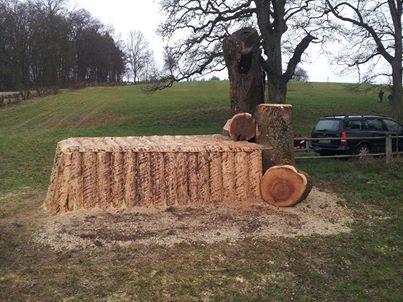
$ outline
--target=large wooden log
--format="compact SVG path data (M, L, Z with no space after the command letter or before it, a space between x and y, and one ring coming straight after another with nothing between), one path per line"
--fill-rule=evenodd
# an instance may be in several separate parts
M232 34L224 39L223 48L224 57L228 71L230 84L231 115L243 112L248 112L253 114L257 105L264 102L264 74L261 68L259 61L261 55L260 44L260 38L258 32L252 28L244 28Z
M277 165L294 165L293 133L292 120L292 105L276 104L262 104L257 107L255 114L256 123L257 123L256 143L261 144L268 148L263 151L263 171L265 171L271 167Z
M259 186L262 175L262 145L246 142L235 142L221 135L208 135L206 136L175 136L108 138L73 138L58 142L52 174L45 205L48 210L55 213L61 213L80 209L101 208L131 208L136 206L157 207L165 207L222 202L249 202L260 200Z
M238 113L228 120L223 129L223 133L230 138L235 141L244 140L248 141L254 138L256 134L256 122L253 116L249 113Z
M280 166L275 166L267 170L262 179L260 188L262 197L266 202L279 207L285 207L292 206L302 201L307 198L312 188L312 183L310 177L305 172L299 171L294 166L285 165Z

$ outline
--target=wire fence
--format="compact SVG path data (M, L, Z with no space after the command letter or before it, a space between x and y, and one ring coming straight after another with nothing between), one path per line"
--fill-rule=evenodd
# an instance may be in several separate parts
M297 154L301 154L311 152L315 152L312 142L327 140L328 141L340 141L340 146L342 141L347 145L349 141L356 140L363 140L364 143L372 140L381 140L385 140L385 147L384 145L385 152L371 153L372 152L364 153L358 153L353 149L349 150L351 154L323 155L317 155L313 156L309 154L305 156L296 156L295 159L298 160L331 159L344 158L356 158L377 157L384 156L387 163L391 162L394 156L398 158L403 154L403 150L399 150L399 143L400 139L403 139L403 136L388 134L384 136L362 137L317 137L313 138L303 137L298 137L294 138L294 142L298 142L300 145L302 141L306 147L302 148L296 148L295 151ZM333 150L330 148L326 150L330 151L328 152L338 153L338 150ZM334 144L329 146L335 146Z

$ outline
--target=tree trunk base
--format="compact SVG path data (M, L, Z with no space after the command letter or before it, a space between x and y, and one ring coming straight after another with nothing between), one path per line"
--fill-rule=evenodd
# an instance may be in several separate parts
M271 167L277 165L294 165L294 147L293 138L292 115L292 105L276 104L262 104L257 107L255 114L255 117L257 125L256 142L272 149L264 150L263 153L263 171L265 171Z

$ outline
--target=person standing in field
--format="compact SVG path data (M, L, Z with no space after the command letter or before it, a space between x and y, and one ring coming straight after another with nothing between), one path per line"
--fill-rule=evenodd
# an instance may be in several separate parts
M391 92L388 96L388 100L390 105L394 104L393 103L394 97L393 99L393 95Z
M384 93L385 92L381 89L378 94L379 102L380 103L384 102L383 101Z

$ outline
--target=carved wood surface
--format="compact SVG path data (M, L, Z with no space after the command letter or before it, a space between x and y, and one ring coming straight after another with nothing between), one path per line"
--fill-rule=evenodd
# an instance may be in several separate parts
M129 208L137 206L152 206L163 207L222 202L253 201L260 200L259 186L262 175L262 145L245 142L235 142L221 135L207 135L205 136L162 136L138 137L71 138L58 143L49 187L45 205L48 210L55 213L61 213L80 209L101 208Z

